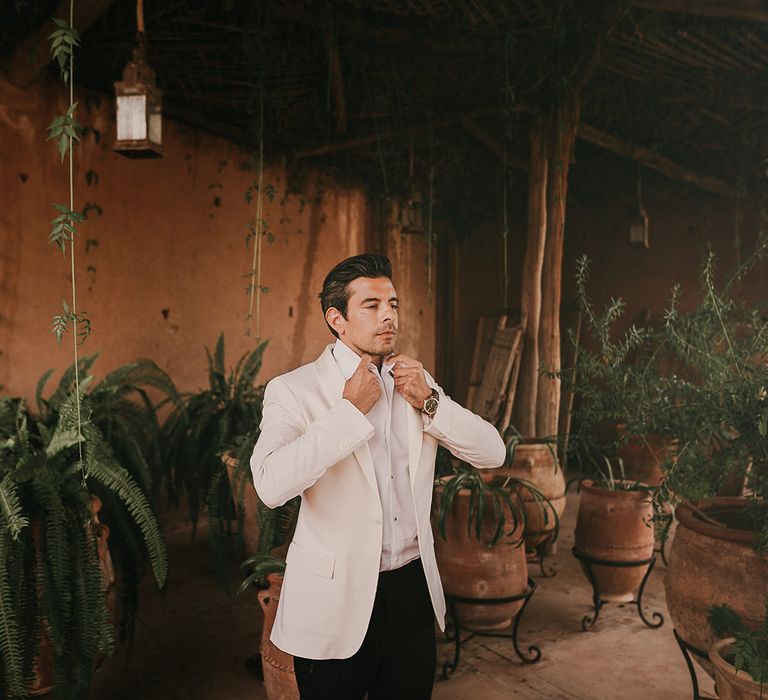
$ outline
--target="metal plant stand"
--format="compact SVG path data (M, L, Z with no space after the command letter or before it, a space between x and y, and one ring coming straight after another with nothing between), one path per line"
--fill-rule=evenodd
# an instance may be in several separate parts
M656 519L659 524L657 531L658 532L659 548L654 550L654 553L659 553L664 564L666 567L668 564L667 553L666 554L667 545L669 541L669 534L674 517L672 513L664 513L656 515Z
M526 560L530 566L531 565L537 564L539 567L542 578L552 578L557 574L557 570L553 566L546 563L547 551L552 543L552 535L537 545L532 552L532 556Z
M685 660L690 675L693 693L692 700L717 700L713 697L701 695L699 691L698 679L691 655L692 654L704 660L708 660L707 653L689 643L680 636L676 629L673 629L674 636Z
M512 639L515 652L524 664L536 664L541 658L541 651L537 646L529 645L525 653L519 648L517 636L520 621L527 605L537 586L533 579L528 578L527 588L523 593L509 597L497 598L478 598L458 596L446 594L446 599L451 620L450 626L446 628L446 636L449 641L454 641L454 655L453 660L444 661L443 667L442 680L447 680L459 665L461 645L476 636L495 637ZM521 600L525 601L515 616L510 633L509 628L499 631L478 631L471 628L462 626L456 613L456 603L482 606L506 604ZM462 631L469 632L467 636L462 639Z
M574 557L584 564L588 578L593 590L593 598L594 614L584 616L581 625L583 630L587 631L594 627L598 619L602 607L610 601L603 600L592 567L594 565L619 568L624 568L646 566L648 567L638 591L637 598L629 603L636 606L640 618L649 628L658 629L664 624L664 616L658 612L652 612L652 621L646 617L642 607L642 600L645 587L656 562L655 555L647 559L636 561L612 561L598 559L581 554L573 547L572 552Z

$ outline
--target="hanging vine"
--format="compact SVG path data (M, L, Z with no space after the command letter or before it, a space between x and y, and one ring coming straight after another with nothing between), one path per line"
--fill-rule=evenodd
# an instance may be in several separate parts
M246 238L246 246L253 244L253 249L250 272L248 274L250 281L247 287L249 301L247 319L246 336L251 336L255 325L255 335L257 339L261 338L260 328L261 320L261 294L268 293L269 289L262 285L262 260L263 240L265 236L270 244L275 240L264 217L264 194L273 202L275 195L275 189L273 185L264 185L264 112L263 85L260 83L259 96L259 140L257 162L257 179L246 191L245 196L246 202L251 203L256 198L256 217L249 221L249 232Z
M433 294L433 249L435 241L435 236L433 226L434 181L435 168L434 167L434 135L431 129L430 131L429 169L428 196L428 212L426 234L427 248L428 301L431 305Z
M80 37L73 25L74 11L74 0L69 1L69 20L53 19L56 29L50 36L52 57L58 64L62 81L68 86L69 104L64 114L54 118L48 128L49 133L48 140L55 140L62 162L68 158L68 179L69 193L68 204L53 204L59 215L51 221L49 244L56 245L65 257L68 243L71 283L71 300L62 300L63 313L53 315L53 331L60 346L67 329L71 327L73 340L75 401L77 417L79 460L83 481L86 476L82 450L82 427L81 404L82 396L79 373L79 357L78 346L90 335L91 325L86 312L78 312L75 257L75 247L76 225L85 221L85 216L74 209L74 169L73 146L75 141L79 141L83 130L75 117L78 102L74 102L74 48L80 45Z

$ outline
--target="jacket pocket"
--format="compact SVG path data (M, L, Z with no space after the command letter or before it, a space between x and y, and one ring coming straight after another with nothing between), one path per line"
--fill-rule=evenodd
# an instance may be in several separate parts
M335 554L319 550L311 549L294 541L290 544L286 558L286 562L289 567L308 573L330 579L334 578L335 564Z

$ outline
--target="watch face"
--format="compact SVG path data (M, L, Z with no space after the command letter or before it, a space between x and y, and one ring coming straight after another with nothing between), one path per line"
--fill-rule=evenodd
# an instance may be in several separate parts
M436 411L440 402L436 398L430 397L425 401L424 406L424 412L429 415L433 415Z

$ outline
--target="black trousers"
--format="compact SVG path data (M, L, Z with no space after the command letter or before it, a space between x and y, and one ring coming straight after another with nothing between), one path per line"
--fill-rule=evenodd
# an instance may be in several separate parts
M380 573L372 615L367 632L361 647L352 657L345 659L314 660L294 656L294 666L301 700L362 700L367 694L368 700L430 700L436 664L436 645L434 615L421 562L418 558L399 569Z

